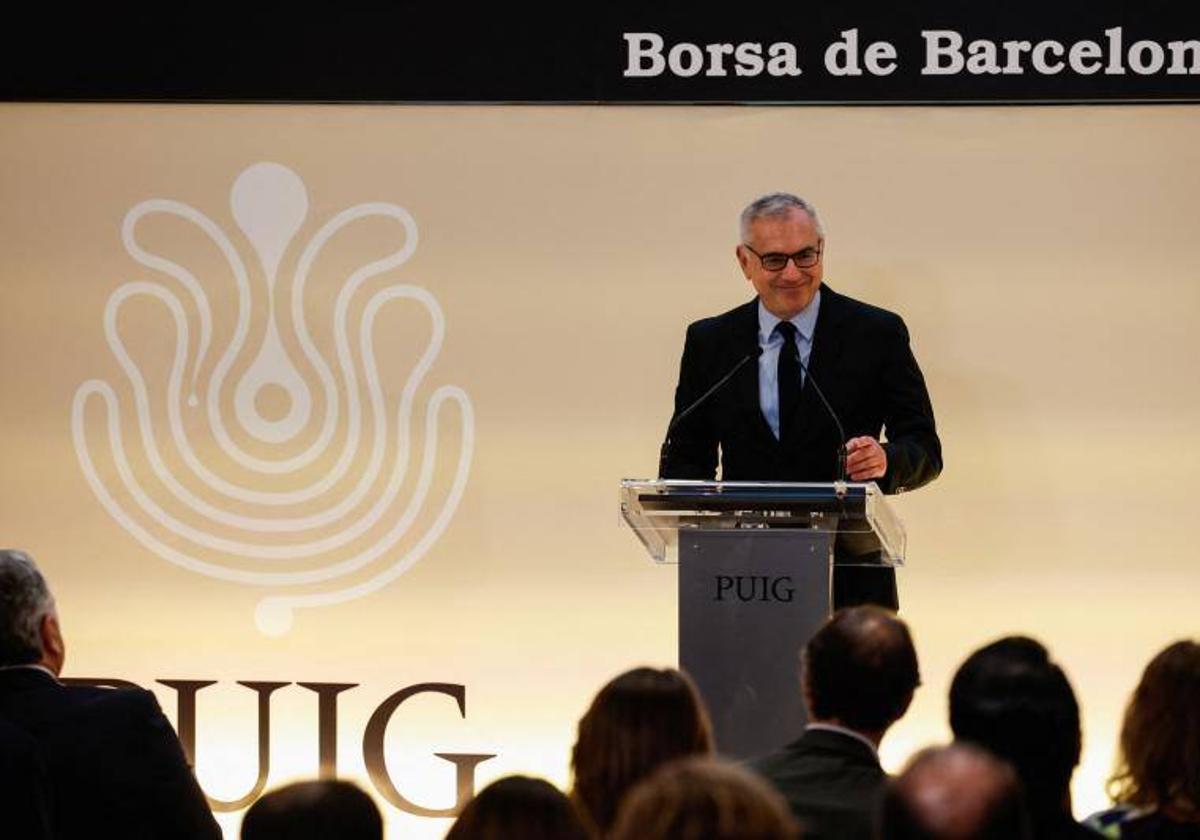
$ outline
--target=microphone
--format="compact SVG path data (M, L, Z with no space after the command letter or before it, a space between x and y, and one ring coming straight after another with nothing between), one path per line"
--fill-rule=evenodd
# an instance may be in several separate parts
M846 463L847 453L845 444L846 436L844 429L836 413L820 388L817 382L797 353L797 361L801 369L812 385L821 402L837 428L840 443L837 452L837 482L844 485L847 479L846 472Z
M762 346L755 346L754 350L748 353L737 362L726 374L681 412L676 415L669 424L664 441L660 449L659 475L662 475L671 443L671 436L681 423L729 381L746 365L751 361L755 361L763 354Z

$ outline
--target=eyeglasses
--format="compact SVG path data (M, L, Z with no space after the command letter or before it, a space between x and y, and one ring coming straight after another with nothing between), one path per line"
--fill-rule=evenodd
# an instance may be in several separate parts
M780 271L784 269L790 259L799 268L810 268L814 266L820 261L822 254L822 245L815 248L806 248L791 254L776 253L760 254L744 242L742 247L759 258L763 268L769 271Z

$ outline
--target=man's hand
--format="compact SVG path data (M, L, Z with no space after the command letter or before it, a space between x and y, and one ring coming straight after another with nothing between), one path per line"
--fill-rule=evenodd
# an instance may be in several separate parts
M875 438L868 436L862 436L849 439L846 444L847 456L846 465L847 473L852 481L866 481L883 477L887 470L887 458L885 450Z

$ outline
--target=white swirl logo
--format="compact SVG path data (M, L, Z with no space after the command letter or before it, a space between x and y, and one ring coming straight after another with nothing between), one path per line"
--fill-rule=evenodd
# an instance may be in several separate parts
M350 601L378 590L410 569L444 533L465 489L473 452L474 428L472 405L463 389L445 384L430 393L424 411L423 452L409 498L398 512L397 498L409 472L418 390L441 350L446 324L436 298L421 286L388 285L367 298L358 323L358 348L369 409L364 411L347 324L355 293L371 278L404 264L417 248L417 226L405 208L385 203L358 204L337 214L319 229L299 255L290 287L290 324L279 326L276 280L285 253L308 213L307 190L298 175L277 163L257 163L240 174L231 191L232 216L255 250L266 283L267 325L252 361L244 366L253 308L249 272L228 235L204 213L177 201L154 199L137 204L125 217L121 236L128 254L138 263L172 278L188 293L189 309L170 286L156 282L125 282L109 297L104 315L105 337L131 388L137 424L130 437L141 442L141 458L169 497L165 508L139 480L124 448L118 392L102 379L85 381L75 393L71 416L74 446L85 477L109 515L144 546L172 564L214 578L273 589L258 604L254 617L261 632L279 636L291 628L295 609ZM371 216L399 222L405 238L397 251L354 270L337 293L331 319L342 392L305 321L305 286L314 263L331 237L354 222ZM199 377L215 336L213 310L204 286L183 266L143 249L135 236L141 219L161 213L191 224L219 249L236 285L237 316L231 337L202 386ZM175 463L186 463L186 473L176 476L161 453L147 380L118 335L118 315L124 303L142 296L164 304L174 321L175 345L166 385L165 414ZM391 428L375 357L373 326L381 307L398 299L414 302L427 311L431 335L400 391ZM456 402L462 420L457 463L440 508L434 503L420 533L409 534L425 507L435 478L442 404ZM88 448L84 410L94 395L104 404L111 460L123 491L112 492L99 475ZM233 387L232 413L242 433L287 456L271 458L238 443L227 427L221 404L227 378L234 366L245 367ZM189 411L200 414L206 439L193 444L183 408L185 386ZM317 382L306 381L281 338L289 332ZM262 395L286 396L283 414L261 411ZM395 448L388 472L384 457L393 434ZM288 490L268 489L289 478L297 485ZM301 433L318 423L307 447ZM192 322L199 327L194 343L188 327ZM249 515L263 508L280 515ZM324 413L314 419L314 404Z

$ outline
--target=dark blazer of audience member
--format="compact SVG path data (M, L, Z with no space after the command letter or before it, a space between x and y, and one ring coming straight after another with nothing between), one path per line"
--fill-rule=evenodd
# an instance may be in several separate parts
M93 837L108 833L125 838L220 838L220 831L188 765L176 735L151 692L62 685L57 678L66 654L55 605L44 579L29 556L22 552L0 549L0 716L34 740L45 764L53 795L51 820L55 838Z
M883 802L879 839L884 840L1031 840L1032 836L1020 782L1011 767L980 748L964 743L957 743L950 746L923 750L910 759L902 773L888 785Z
M1200 644L1185 639L1168 646L1148 664L1127 706L1119 739L1118 768L1108 788L1118 807L1090 818L1088 823L1102 829L1105 836L1127 840L1195 840L1200 837Z
M1081 729L1078 703L1064 671L1050 659L1046 648L1031 638L1015 636L998 640L976 651L963 663L952 680L949 697L950 723L956 739L976 744L1011 764L1022 782L1036 840L1095 840L1097 835L1074 820L1071 809L1070 781L1081 754Z
M603 835L611 828L621 799L628 790L664 763L684 756L713 753L712 728L707 712L691 680L676 669L637 668L619 675L601 689L580 721L571 760L574 782L571 796L592 831Z
M509 840L516 837L525 840L588 840L588 834L577 811L565 795L546 780L520 775L512 775L493 782L478 793L465 807L447 834L445 840Z
M750 766L771 782L785 797L809 839L864 840L873 837L876 810L887 778L880 764L877 749L887 729L905 713L920 682L917 655L907 626L891 612L872 605L839 610L807 643L801 657L801 686L810 722L800 738L767 757L752 761Z
M798 827L781 795L753 773L734 765L709 758L687 758L668 763L633 788L622 803L614 828L609 836L613 840L747 840L792 840L800 836Z
M368 794L352 783L338 780L316 780L290 784L268 793L257 800L248 810L243 820L240 832L241 840L326 840L331 837L340 840L383 840L383 822L378 808Z
M0 718L0 817L3 821L2 837L12 837L24 840L49 840L54 836L51 827L51 794L49 777L36 742L22 730Z

